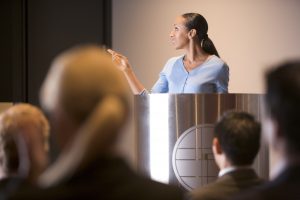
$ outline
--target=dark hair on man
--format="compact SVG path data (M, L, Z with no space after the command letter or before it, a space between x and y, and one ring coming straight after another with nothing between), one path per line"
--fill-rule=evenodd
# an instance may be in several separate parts
M299 115L300 111L300 60L296 61L292 61L281 64L273 69L266 73L266 82L267 90L265 98L266 109L271 118L275 120L278 124L280 132L285 139L287 143L287 151L290 153L295 153L300 152L300 119Z
M195 29L199 41L202 48L206 53L220 57L217 50L212 41L208 36L207 31L208 33L208 24L205 18L201 15L197 13L186 13L181 16L186 20L186 22L185 26L186 26L188 30Z
M261 127L259 122L256 121L253 116L245 112L230 111L232 112L226 112L217 124L216 124L214 132L214 136L218 139L222 149L227 157L230 161L232 165L240 166L253 164L253 162L259 150L260 144Z

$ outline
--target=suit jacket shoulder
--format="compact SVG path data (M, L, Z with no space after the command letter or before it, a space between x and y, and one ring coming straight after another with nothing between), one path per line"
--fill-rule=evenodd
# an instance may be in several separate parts
M227 199L227 198L240 192L241 191L260 185L263 181L262 179L258 177L254 170L250 169L241 169L226 174L221 177L217 179L217 181L195 190L191 193L191 197L196 200L199 199L204 200Z
M179 200L184 199L184 194L182 190L175 186L168 185L153 181L134 172L123 159L115 158L104 158L102 157L97 160L84 169L78 172L71 177L57 185L44 189L33 188L20 191L12 195L10 199L25 199L62 200L87 199L119 200L124 199L139 200L141 199L146 200L150 200L154 199L159 200Z
M291 166L289 167L285 170L276 178L274 180L267 183L250 191L240 194L234 198L232 199L237 200L249 200L253 199L258 200L298 200L300 199L300 165L294 165L296 166Z

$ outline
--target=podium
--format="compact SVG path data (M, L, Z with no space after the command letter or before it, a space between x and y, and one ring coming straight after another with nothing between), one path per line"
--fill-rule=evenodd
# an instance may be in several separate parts
M149 94L149 95L134 96L134 117L135 131L137 135L137 166L139 171L153 179L158 181L167 183L178 184L187 190L191 190L197 187L200 187L213 181L217 178L219 170L216 166L211 148L212 144L214 124L224 112L230 110L245 111L253 114L259 122L261 119L261 103L264 95L259 94ZM269 171L269 162L268 147L261 142L261 148L253 166L259 176L268 179Z

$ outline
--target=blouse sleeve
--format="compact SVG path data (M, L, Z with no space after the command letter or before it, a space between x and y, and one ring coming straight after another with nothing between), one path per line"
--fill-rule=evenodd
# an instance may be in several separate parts
M228 89L229 75L229 68L227 64L225 62L224 64L218 75L216 86L217 86L217 93L228 93Z
M174 58L170 58L166 63L162 71L160 72L159 77L159 78L154 85L151 90L152 93L168 93L169 91L168 75L171 72L174 65L174 64L179 57L172 57Z
M167 93L168 91L168 82L166 77L166 73L164 71L164 69L161 73L160 71L159 78L154 85L151 90L152 93Z

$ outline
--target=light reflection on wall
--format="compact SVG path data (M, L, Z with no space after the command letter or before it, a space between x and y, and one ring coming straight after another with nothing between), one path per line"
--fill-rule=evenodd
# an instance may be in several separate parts
M168 119L168 101L169 95L161 95L163 94L158 95L152 94L150 97L150 126L149 124L150 130L150 173L152 179L160 182L167 183L169 182L169 137L168 132L169 128Z

